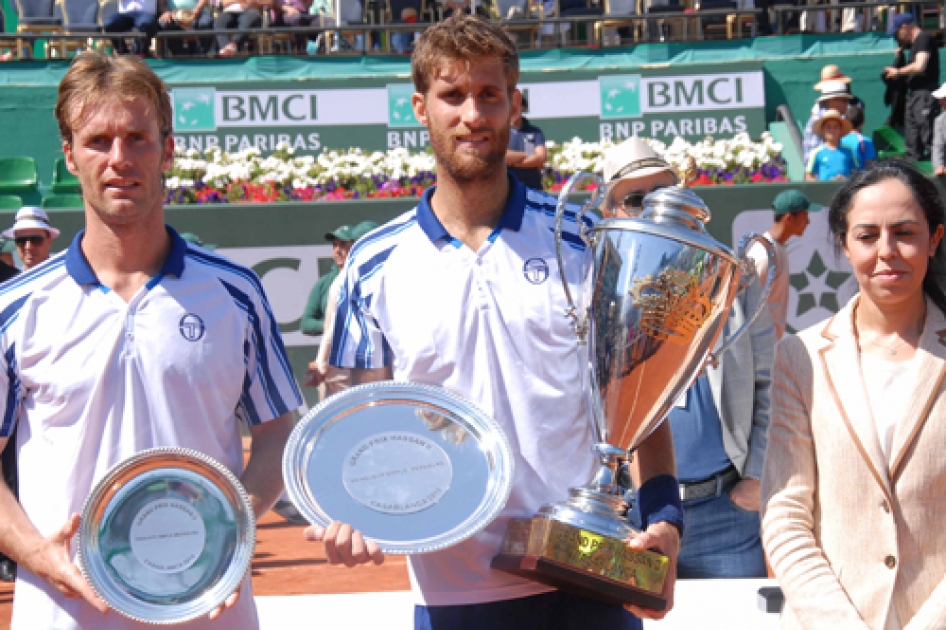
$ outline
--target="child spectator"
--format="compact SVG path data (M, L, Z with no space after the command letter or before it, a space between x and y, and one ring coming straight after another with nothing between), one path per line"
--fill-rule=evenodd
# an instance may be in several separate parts
M859 169L865 168L878 158L873 140L860 133L865 121L863 108L851 105L847 110L844 117L851 123L852 131L843 137L840 147L849 149L854 156Z
M845 179L850 176L851 172L860 167L851 151L840 146L841 139L851 131L851 123L843 117L837 110L831 109L813 124L813 132L822 140L823 144L813 151L807 165L806 176L806 181L824 181L836 179Z
M934 175L946 175L946 82L939 88L930 94L939 101L941 108L941 112L934 121L934 132L931 155L932 164L934 171Z

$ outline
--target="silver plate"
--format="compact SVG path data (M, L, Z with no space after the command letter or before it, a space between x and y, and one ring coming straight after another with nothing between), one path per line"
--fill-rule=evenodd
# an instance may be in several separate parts
M514 462L508 441L498 424L469 401L440 387L406 382L387 381L357 386L324 400L298 423L288 441L283 460L283 474L289 496L309 522L325 526L334 521L348 522L390 554L421 554L452 546L474 535L494 519L508 500L514 475Z
M181 448L157 448L146 450L114 466L96 486L84 505L78 540L78 565L94 590L112 609L137 622L159 625L181 624L208 614L239 588L252 560L255 543L255 521L250 500L237 478L223 465L203 453Z

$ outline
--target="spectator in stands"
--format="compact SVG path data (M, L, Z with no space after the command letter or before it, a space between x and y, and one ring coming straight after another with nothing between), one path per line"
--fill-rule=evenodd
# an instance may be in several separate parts
M221 10L214 21L214 30L241 29L256 29L262 25L262 12L270 10L274 4L276 0L220 0ZM217 40L219 55L225 57L231 57L239 53L245 48L249 35L240 33L232 36L218 35Z
M861 131L865 121L864 110L856 106L850 106L844 117L851 123L852 131L842 138L841 146L850 150L854 156L858 168L865 168L878 158L873 140L865 136Z
M23 270L28 270L44 262L49 258L52 241L60 234L59 230L51 226L47 213L42 208L31 206L25 206L16 213L14 225L2 233L4 237L14 239L19 257L23 262Z
M845 179L859 166L850 150L840 146L841 139L851 131L851 124L836 110L831 109L814 123L814 133L822 139L822 144L811 155L806 168L806 181L821 181Z
M934 121L940 110L939 105L931 93L939 87L940 68L938 43L932 35L923 31L917 24L914 16L910 13L899 13L892 18L887 32L894 36L901 47L910 49L909 64L900 68L888 67L884 70L887 77L906 77L906 85L909 92L907 96L905 110L905 134L906 158L917 161L928 159L932 146Z
M333 281L338 275L341 268L354 241L354 228L348 225L342 225L333 231L326 234L325 239L332 244L332 252L333 264L329 272L319 278L310 293L301 321L301 330L302 334L313 336L323 335L324 323L329 290Z
M890 108L890 113L884 124L902 131L904 127L907 89L905 76L888 76L885 68L880 76L885 84L884 104ZM896 50L892 67L898 69L907 65L903 49L898 47Z
M542 175L547 157L547 152L544 135L541 129L531 124L529 120L522 114L515 118L510 132L509 143L506 155L506 163L509 170L524 184L528 187L537 190L543 190ZM524 96L522 102L524 111L528 110L528 101Z
M276 16L274 26L299 27L305 27L319 23L319 17L310 13L312 0L279 0L276 4L274 10ZM305 51L309 38L305 35L294 35L294 45L296 51Z
M214 20L208 8L208 0L158 0L159 11L158 26L160 31L208 30L213 28ZM208 37L198 39L197 49L193 50L188 48L190 42L181 37L171 37L163 40L169 52L173 55L209 53L212 47L212 39Z
M775 331L776 341L783 337L786 329L789 292L789 259L786 244L792 237L801 237L809 224L809 212L821 210L821 206L812 204L800 190L793 189L780 192L773 201L774 219L772 227L762 235L775 247L776 257L776 271L771 291L767 300ZM768 255L760 244L754 244L749 250L748 255L754 262L757 275L761 283L765 282L769 269Z
M934 175L946 175L946 82L940 88L932 93L933 97L939 101L941 112L937 117L935 121L934 130L933 145L931 155L932 164L934 171Z
M606 186L606 195L602 210L605 216L630 217L639 213L643 208L643 200L646 195L659 188L676 185L679 181L676 171L647 143L636 136L632 136L620 144L608 150L604 157L603 176Z
M804 158L805 164L809 161L811 154L822 142L821 138L814 131L814 124L829 110L835 110L839 112L845 112L850 104L856 104L860 101L851 95L848 83L850 79L843 77L848 80L835 80L821 81L817 84L822 93L812 110L812 114L805 127L803 140Z
M130 48L123 37L113 38L112 43L115 52L122 54L130 53L142 56L150 56L150 42L158 30L157 7L157 0L118 0L118 11L106 19L103 25L104 31L110 33L122 33L134 30L143 33L145 37L133 37Z

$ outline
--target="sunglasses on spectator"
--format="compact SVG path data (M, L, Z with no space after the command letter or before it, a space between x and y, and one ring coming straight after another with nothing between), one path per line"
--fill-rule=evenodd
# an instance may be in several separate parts
M627 210L641 210L643 207L643 201L646 194L640 191L635 191L628 194L623 201L623 207Z
M41 245L46 239L46 237L42 235L31 235L29 236L18 236L14 239L17 246L24 246L29 243L35 246Z

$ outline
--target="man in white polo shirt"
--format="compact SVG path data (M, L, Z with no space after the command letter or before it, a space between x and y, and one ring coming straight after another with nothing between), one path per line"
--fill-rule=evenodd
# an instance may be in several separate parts
M280 455L292 426L292 412L301 402L277 327L258 278L248 270L202 248L190 246L164 222L162 173L172 165L171 107L164 83L136 57L86 53L76 58L60 84L56 110L67 166L81 180L87 226L65 251L0 287L0 391L0 447L16 448L20 467L20 505L5 484L0 484L0 549L19 563L12 623L14 630L42 628L120 630L145 627L117 614L101 615L106 609L74 564L71 540L79 525L81 506L98 480L114 465L150 447L177 446L198 450L220 461L241 478L258 516L267 511L282 491ZM208 617L185 627L255 630L258 624L249 576L240 589ZM240 421L249 425L253 448L244 470ZM6 444L14 426L18 426L16 444Z
M475 537L446 550L410 557L409 568L416 600L415 629L489 628L493 630L528 628L640 628L640 615L660 619L666 612L607 605L489 568L491 559L499 552L509 518L532 516L542 504L566 499L569 487L586 484L594 473L592 424L579 369L584 356L564 312L566 305L555 256L553 197L527 188L507 174L504 161L511 121L520 111L518 55L514 44L498 24L461 14L428 28L417 42L412 60L414 114L429 130L437 165L438 185L424 194L418 207L367 235L351 249L336 317L330 364L351 370L355 383L394 378L436 384L464 395L497 420L508 436L517 459L513 491L500 516ZM635 460L646 529L628 543L636 549L656 548L669 556L673 567L682 523L669 429L662 429L638 451ZM334 523L328 528L311 527L306 536L323 542L330 562L350 565L384 560L376 545L345 524ZM567 278L576 291L584 246L572 212L564 234ZM664 594L672 597L672 571Z
M32 206L25 206L16 213L14 225L9 229L2 232L3 236L14 240L18 254L23 262L24 270L28 270L40 264L49 258L52 242L61 232L52 226L45 210Z

